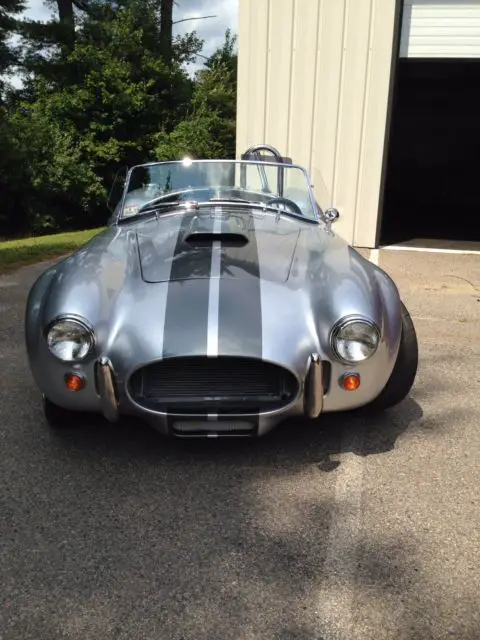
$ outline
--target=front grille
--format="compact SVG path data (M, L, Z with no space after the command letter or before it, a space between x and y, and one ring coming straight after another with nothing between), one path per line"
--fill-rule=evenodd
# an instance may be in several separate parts
M139 405L158 412L201 415L218 413L225 414L258 413L278 409L290 403L296 397L298 390L298 382L294 375L280 366L257 359L234 357L192 357L188 358L170 358L144 367L134 373L129 382L129 390L132 397Z

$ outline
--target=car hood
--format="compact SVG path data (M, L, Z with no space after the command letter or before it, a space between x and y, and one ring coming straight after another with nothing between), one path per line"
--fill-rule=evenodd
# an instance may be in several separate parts
M303 228L314 231L311 223L299 223L296 219L277 216L268 213L233 209L227 212L223 206L221 211L177 213L144 223L136 230L142 278L145 282L154 283L192 279L217 278L245 279L262 273L262 277L277 282L285 282L289 276L295 251ZM215 269L215 259L219 263Z

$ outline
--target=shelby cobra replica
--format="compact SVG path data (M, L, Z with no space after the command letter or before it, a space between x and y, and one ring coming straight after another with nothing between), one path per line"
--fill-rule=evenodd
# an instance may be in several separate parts
M316 202L307 172L266 144L250 148L239 160L189 160L143 164L130 169L123 182L121 196L106 229L74 253L45 271L32 287L26 307L26 342L31 372L41 392L47 421L54 427L70 427L73 418L89 412L102 413L110 422L130 413L139 416L168 436L192 437L228 435L260 436L288 417L303 416L316 421L323 413L365 408L378 411L399 403L410 391L416 375L418 359L417 339L412 321L391 278L332 232L337 210L322 211Z

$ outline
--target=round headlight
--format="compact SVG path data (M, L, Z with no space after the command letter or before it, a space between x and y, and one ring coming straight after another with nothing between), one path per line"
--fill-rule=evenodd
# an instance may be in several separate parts
M373 323L360 319L350 319L339 323L332 333L332 348L339 359L347 363L355 364L366 360L376 352L380 341L380 333L377 327Z
M88 354L92 348L94 340L92 331L80 321L73 319L66 319L60 319L53 323L49 329L46 337L48 346L53 355L63 361L68 362L83 360Z

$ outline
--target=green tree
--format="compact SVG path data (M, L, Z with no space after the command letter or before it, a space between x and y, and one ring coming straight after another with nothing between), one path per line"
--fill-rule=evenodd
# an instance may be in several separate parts
M187 155L199 158L232 158L235 154L236 110L237 88L237 66L236 37L227 29L224 44L206 60L205 68L197 72L195 89L192 101L192 112L169 133L164 127L156 136L155 156L162 161Z
M167 65L161 56L159 41L160 19L155 0L128 0L113 11L99 5L77 17L75 44L70 52L59 46L47 55L40 46L34 79L27 82L10 118L10 126L18 154L25 150L23 178L28 187L16 201L16 210L8 213L9 231L76 228L105 222L108 213L105 207L106 196L118 165L144 161L153 148L153 137L160 123L169 131L186 114L192 97L193 83L181 65L192 58L203 44L194 36L177 39L173 44L176 52L174 64Z
M10 133L17 156L15 165L23 167L21 174L23 184L16 184L17 199L15 208L9 214L9 225L12 230L17 231L29 229L34 232L50 230L84 228L95 224L94 212L96 203L104 197L104 190L100 177L96 174L94 160L86 158L79 143L78 135L72 126L60 121L53 116L54 105L49 94L45 92L32 104L25 103L10 118ZM39 94L42 88L38 87Z
M10 130L8 119L9 114L6 102L6 95L8 87L8 77L18 58L17 48L12 41L12 37L15 33L16 23L16 18L24 9L24 0L0 0L0 192L2 196L2 201L0 209L0 236L2 232L2 223L10 209L15 196L16 182L20 179L21 170L16 172L12 170L18 163L18 154Z

